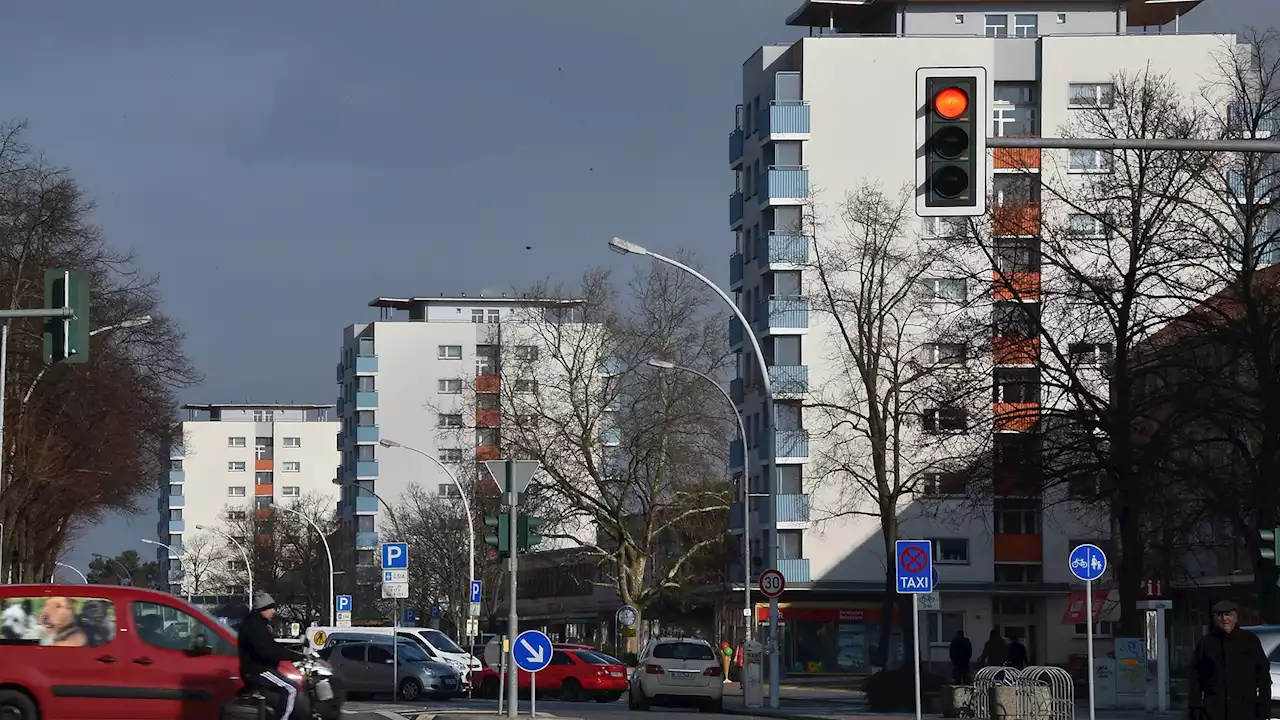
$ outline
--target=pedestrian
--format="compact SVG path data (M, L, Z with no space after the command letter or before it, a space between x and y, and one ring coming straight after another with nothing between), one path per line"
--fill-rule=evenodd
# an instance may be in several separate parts
M973 649L971 641L965 636L963 630L958 630L950 644L949 651L953 674L953 680L956 685L962 685L968 682Z
M1007 661L1010 666L1020 670L1025 669L1028 664L1028 651L1018 635L1010 635L1007 653Z
M985 666L1004 666L1008 659L1006 643L1000 635L999 629L996 628L991 631L989 638L984 645L982 653L979 659L979 664Z
M1213 627L1196 645L1192 653L1189 695L1189 720L1271 720L1271 690L1270 663L1257 636L1238 627L1238 607L1234 601L1221 600L1212 607Z

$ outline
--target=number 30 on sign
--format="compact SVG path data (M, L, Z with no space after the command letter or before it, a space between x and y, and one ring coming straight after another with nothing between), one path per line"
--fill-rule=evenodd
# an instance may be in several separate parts
M783 575L778 569L768 569L761 574L759 581L759 588L762 594L770 598L774 598L780 596L783 592L785 588L785 580Z

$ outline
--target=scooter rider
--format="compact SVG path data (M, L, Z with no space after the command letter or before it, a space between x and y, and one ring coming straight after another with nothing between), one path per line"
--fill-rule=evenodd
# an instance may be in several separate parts
M238 644L241 677L246 685L274 698L275 720L284 720L292 714L299 691L296 685L282 674L278 668L280 662L302 658L299 654L276 641L270 622L276 611L276 603L268 593L258 592L253 599L253 608L239 629Z

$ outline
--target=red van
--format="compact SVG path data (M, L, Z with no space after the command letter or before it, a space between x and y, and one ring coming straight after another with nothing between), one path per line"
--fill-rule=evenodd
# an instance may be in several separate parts
M0 585L0 717L28 720L218 720L220 709L241 689L236 638L231 631L206 614L174 596L140 588L97 585Z

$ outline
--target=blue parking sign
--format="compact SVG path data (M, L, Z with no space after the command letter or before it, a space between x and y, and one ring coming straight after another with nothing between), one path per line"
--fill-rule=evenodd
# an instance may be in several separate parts
M385 570L396 569L407 569L408 563L407 543L401 542L389 542L381 544L381 551L382 567Z
M337 612L350 612L352 609L352 596L348 595L338 595L335 599L335 608Z
M482 592L482 581L478 580L472 580L470 584L470 602L473 604L478 604L481 602Z

